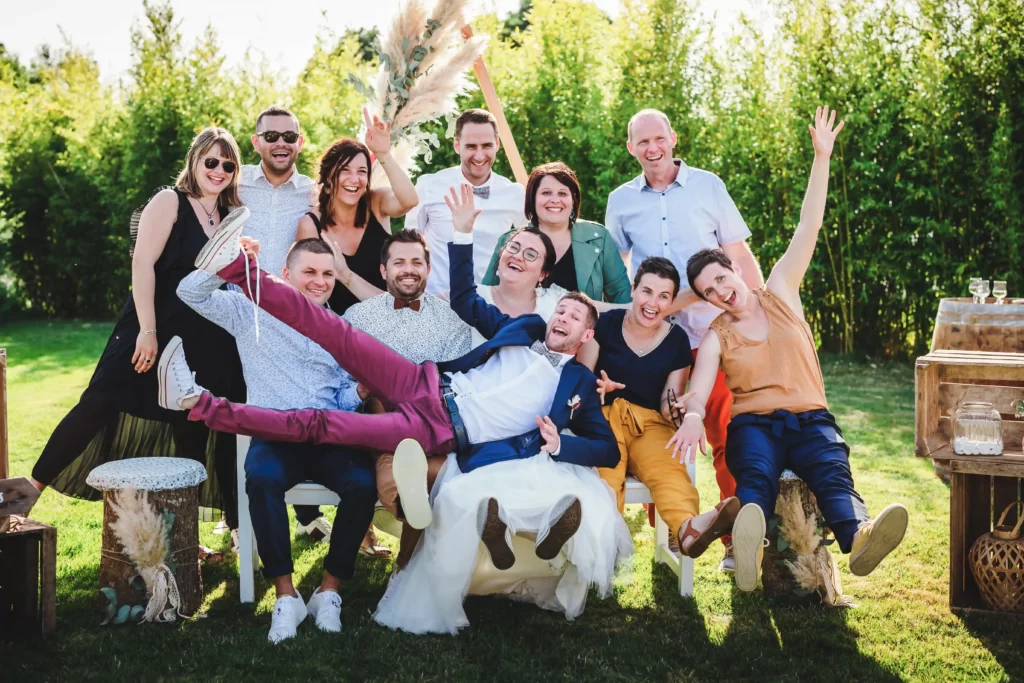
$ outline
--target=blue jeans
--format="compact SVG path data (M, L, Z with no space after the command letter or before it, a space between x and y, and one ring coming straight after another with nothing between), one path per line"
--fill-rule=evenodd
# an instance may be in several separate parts
M861 523L869 520L866 504L855 490L849 463L849 449L833 416L826 409L793 414L779 409L770 415L741 414L733 417L729 425L726 443L726 463L737 484L736 494L742 504L755 503L761 507L766 517L773 515L779 490L778 479L784 469L790 469L805 482L817 500L817 504L843 552L850 553L853 537Z
M313 481L336 493L340 498L324 568L332 575L342 579L353 577L355 558L364 534L371 523L377 498L374 462L370 455L341 446L275 442L253 438L245 462L246 486L250 513L263 567L263 575L268 579L291 574L293 570L285 493L300 482Z

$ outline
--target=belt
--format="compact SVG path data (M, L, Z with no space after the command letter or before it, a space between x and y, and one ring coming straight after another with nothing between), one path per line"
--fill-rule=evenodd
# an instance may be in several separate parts
M462 419L455 400L455 393L451 386L451 380L447 374L441 373L439 382L440 386L441 402L447 411L450 419L455 440L455 452L458 457L468 456L470 445L465 425Z
M742 414L732 418L731 422L763 425L771 427L773 435L780 439L785 431L801 432L805 425L824 417L826 421L839 431L838 426L826 409L816 409L796 414L785 410L777 410L768 415L752 414Z

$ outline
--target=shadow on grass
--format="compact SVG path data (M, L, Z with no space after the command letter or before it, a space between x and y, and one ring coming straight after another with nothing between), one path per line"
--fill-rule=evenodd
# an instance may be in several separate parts
M984 646L996 659L1013 681L1024 681L1024 614L974 613L957 617L963 625L975 638L982 642Z

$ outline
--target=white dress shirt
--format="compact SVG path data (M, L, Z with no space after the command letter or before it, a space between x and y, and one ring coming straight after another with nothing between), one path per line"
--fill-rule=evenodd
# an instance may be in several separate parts
M677 158L679 169L676 179L663 191L651 189L643 173L613 191L608 197L605 224L621 253L632 251L630 262L630 278L635 275L636 270L645 258L655 256L667 257L683 275L688 259L700 250L746 240L751 234L721 179L713 173L688 166ZM722 311L705 301L698 301L670 318L687 332L692 349L696 349L708 329L709 324ZM681 287L689 288L684 276Z
M243 229L242 234L259 240L261 244L259 256L260 267L274 275L280 275L285 263L285 256L295 240L299 220L316 203L316 183L310 178L299 173L295 169L287 181L275 187L267 180L261 164L242 166L239 192L241 201L250 210L251 215Z
M450 189L468 182L462 173L461 165L421 176L415 182L420 204L406 215L405 228L416 230L424 234L430 249L432 266L427 289L428 293L447 299L449 295L449 269L447 245L452 241L453 225L451 214L444 200ZM477 196L474 201L475 207L482 210L474 225L474 279L479 284L482 280L500 236L513 227L521 227L529 224L524 215L525 201L525 189L519 184L492 172L487 182L480 186L488 188L490 193L487 199Z
M425 293L420 299L420 311L415 311L407 307L395 310L394 306L395 298L389 293L383 293L352 306L342 316L349 324L382 342L407 359L415 363L431 362L438 363L460 358L470 351L470 327L452 310L447 302Z
M524 346L503 347L483 364L464 373L451 373L451 384L455 394L455 401L465 425L470 443L477 444L523 435L537 428L536 417L548 416L559 383L562 370L574 356L561 353L558 367L553 367L548 359Z

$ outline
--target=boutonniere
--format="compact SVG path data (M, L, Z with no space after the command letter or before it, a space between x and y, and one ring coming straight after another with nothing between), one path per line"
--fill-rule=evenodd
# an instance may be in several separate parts
M566 403L570 408L570 421L573 417L574 411L580 406L581 402L581 398L579 395L575 395Z

